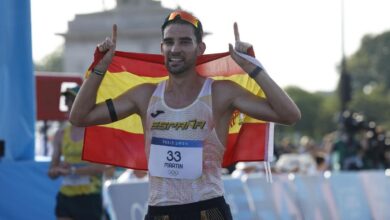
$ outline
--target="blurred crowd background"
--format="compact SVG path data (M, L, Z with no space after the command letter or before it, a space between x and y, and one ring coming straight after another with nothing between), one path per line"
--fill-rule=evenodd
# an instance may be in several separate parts
M297 104L302 111L302 119L295 125L290 127L275 125L275 159L270 163L274 172L294 172L310 174L326 170L352 170L387 169L390 165L390 105L390 51L390 30L376 35L368 35L364 36L357 51L349 56L343 55L337 67L340 76L338 86L334 91L326 92L310 92L296 86L291 86L284 88ZM160 19L158 15L163 17L171 9L163 8L160 2L148 1L126 1L122 0L117 2L116 8L100 12L76 16L74 20L69 22L68 32L62 34L65 39L65 43L51 54L34 64L36 73L42 73L54 76L64 76L68 73L82 70L88 66L92 57L81 57L80 52L92 51L105 31L110 30L111 23L119 23L124 29L131 28L134 36L122 31L119 41L124 50L138 51L155 53L159 47L152 43L160 38L160 32L148 32L144 29L159 29ZM50 142L54 133L64 122L55 120L39 120L36 124L36 156L50 156L51 152ZM145 22L140 22L130 19L119 19L133 15ZM232 173L235 167L231 167L226 173ZM95 24L102 24L101 19L107 21L102 25ZM318 70L312 69L314 75ZM144 12L139 15L138 11Z

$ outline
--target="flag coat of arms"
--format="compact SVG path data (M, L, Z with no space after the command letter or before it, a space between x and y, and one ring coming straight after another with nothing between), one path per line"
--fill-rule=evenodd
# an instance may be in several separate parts
M124 119L108 124L88 127L85 132L83 153L82 158L87 161L134 169L147 170L147 161L145 151L143 129L140 117L135 114ZM96 103L104 102L107 99L117 97L128 89L143 83L157 83L168 78L168 73L164 65L164 59L162 55L152 54L133 53L117 51L109 67L99 88ZM273 152L273 123L256 120L237 111L232 114L226 148L222 164L223 168L229 166L239 161L268 161L272 160ZM197 67L196 67L199 74L206 77L211 77L216 80L224 79L231 80L258 96L264 97L264 93L254 80L249 77L235 62L230 56L228 52L224 53L220 53L203 55L198 58ZM94 61L86 73L86 78L90 74L91 70L101 58L102 54L96 51Z

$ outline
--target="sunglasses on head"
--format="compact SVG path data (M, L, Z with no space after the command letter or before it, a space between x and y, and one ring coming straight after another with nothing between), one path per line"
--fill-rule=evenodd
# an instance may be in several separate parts
M168 17L167 21L169 21L173 20L178 16L180 16L180 19L188 22L192 24L195 28L199 28L198 27L199 20L197 18L190 14L186 12L182 11L173 11Z

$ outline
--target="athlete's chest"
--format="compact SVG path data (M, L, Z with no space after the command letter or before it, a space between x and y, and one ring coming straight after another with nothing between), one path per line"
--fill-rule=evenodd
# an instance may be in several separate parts
M149 124L149 128L152 132L155 131L178 131L176 132L185 131L205 131L209 130L212 126L213 122L213 118L211 109L203 103L194 103L182 109L173 109L160 102L153 105L149 107L148 112Z

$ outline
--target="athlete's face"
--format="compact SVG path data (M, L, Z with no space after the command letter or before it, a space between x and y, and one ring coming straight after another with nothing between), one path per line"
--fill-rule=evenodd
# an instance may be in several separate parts
M193 27L189 25L185 24L170 24L164 29L163 36L163 40L161 44L161 51L165 58L165 65L169 72L176 75L186 72L195 68L197 57L203 53L205 49L205 46L203 42L197 44Z

